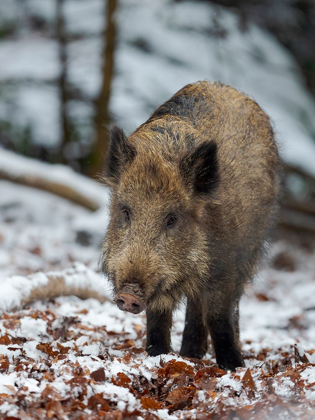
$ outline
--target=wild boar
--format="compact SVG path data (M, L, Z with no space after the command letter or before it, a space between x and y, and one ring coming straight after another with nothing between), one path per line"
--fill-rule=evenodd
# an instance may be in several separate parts
M207 338L209 332L219 367L232 370L244 365L239 340L239 302L245 285L255 273L276 219L280 186L281 165L270 119L255 101L230 86L204 81L187 85L156 110L151 117L127 138L120 128L111 128L109 149L106 159L104 179L111 189L110 221L102 249L103 268L113 286L116 303L120 309L136 314L146 309L147 335L146 350L151 357L171 351L170 331L172 323L172 312L183 298L187 298L186 320L180 355L200 359L208 349Z

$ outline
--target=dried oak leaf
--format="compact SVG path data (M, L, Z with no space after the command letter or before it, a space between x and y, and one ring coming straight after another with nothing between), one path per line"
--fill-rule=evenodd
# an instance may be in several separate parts
M298 349L297 346L294 346L295 356L295 358L298 363L300 362L305 363L309 363L309 360L305 353L301 354Z
M29 249L29 252L35 255L40 256L42 255L42 250L39 246L35 246L34 248Z
M7 315L7 318L5 318L5 315L7 314L3 314L2 317L2 318L6 319L3 323L4 327L8 329L9 330L15 330L19 325L20 327L20 319L11 318L11 320Z
M49 356L54 358L58 356L59 352L55 350L53 350L51 344L49 343L39 343L38 345L37 343L36 349L41 351L44 353L48 354Z
M296 315L288 319L287 329L288 328L293 328L298 330L302 330L307 329L306 322L304 316L304 314L298 314L300 315Z
M62 404L58 401L50 400L52 401L47 402L46 406L45 407L47 411L47 415L46 413L47 418L63 418L65 414L64 411Z
M7 416L3 419L6 420L21 420L20 417L11 416Z
M130 339L125 339L123 343L121 344L117 344L115 347L116 350L120 350L130 348L134 346L134 341Z
M160 409L164 407L164 404L152 398L148 397L143 397L142 396L141 401L142 408L146 410L151 409Z
M36 319L41 319L46 321L47 322L51 321L50 316L49 318L50 313L42 312L44 311L35 310L33 309L29 315L31 318Z
M5 335L1 336L0 339L0 344L3 345L8 345L12 344L12 342L10 338L6 333Z
M252 377L250 369L247 369L241 381L244 387L248 389L254 393L255 390L256 392L256 388L255 383ZM254 396L254 395L255 394L251 395Z
M88 384L92 381L88 378L80 376L76 376L65 383L68 384L71 386L71 391L74 392L75 396L78 400L82 401L84 397L86 397L88 390Z
M103 395L100 393L99 393L92 396L88 399L88 408L91 409L96 409L107 412L110 411L111 408L109 404L108 400L104 399Z
M125 353L122 359L122 360L125 364L129 364L131 360L131 354L129 353Z
M217 380L216 378L207 376L202 376L193 382L193 384L196 388L200 390L211 391L215 391Z
M64 317L61 322L61 327L53 330L53 336L54 340L59 340L57 339L66 340L68 331L69 329L69 325L74 323L78 323L81 321L76 317Z
M77 399L73 398L68 398L67 400L63 400L62 403L65 413L73 412L74 413L78 411L80 412L86 409L87 407L83 402ZM70 418L72 418L71 415Z
M62 400L62 398L61 396L55 388L48 385L46 385L45 389L42 391L41 396L41 400L45 402L50 400L54 400L59 401L57 400Z
M266 294L262 293L257 293L255 296L258 301L267 301L271 300Z
M199 370L195 375L193 384L197 389L202 390L206 390L208 394L213 399L216 394L215 387L216 389L217 378L221 377L226 374L226 372L216 366L209 366Z
M216 366L208 366L210 367L205 367L197 372L195 376L195 380L197 380L202 377L219 378L225 375L226 373L227 372L221 369Z
M133 347L131 349L130 347L130 351L133 353L131 354L140 354L145 352L145 349L142 347Z
M22 349L20 347L16 347L8 346L7 349L11 351L15 351L20 350Z
M86 377L82 376L74 376L74 377L67 381L66 383L75 386L81 386L86 385L89 381Z
M282 252L280 253L274 257L272 264L273 266L276 270L280 270L292 272L296 271L296 262L292 255L286 252Z
M131 379L125 374L122 372L118 372L116 378L112 377L111 382L116 385L119 386L126 387L124 388L129 388L130 382L131 384Z
M0 372L3 373L8 370L10 365L9 360L7 356L1 354L0 357Z
M46 371L43 378L48 381L51 382L53 382L55 380L55 376L50 372Z
M190 386L188 387L179 387L173 390L169 393L165 399L166 402L171 405L167 408L172 411L182 409L190 405L191 405L192 400L196 390L194 387Z
M72 349L69 347L64 346L59 343L57 343L57 347L60 353L62 354L66 354Z
M158 375L160 376L173 378L180 377L178 376L185 374L183 375L193 376L194 374L194 370L192 366L187 364L184 362L177 361L173 359L166 363L164 367L160 368L158 371Z
M83 309L75 312L78 314L87 314L88 312L88 310L87 309Z
M99 382L104 382L106 378L105 373L105 372L104 368L99 368L98 370L94 371L90 374L90 376L94 381Z

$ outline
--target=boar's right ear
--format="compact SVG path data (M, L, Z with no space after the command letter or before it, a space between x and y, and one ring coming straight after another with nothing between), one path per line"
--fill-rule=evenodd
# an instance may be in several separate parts
M209 194L216 187L219 180L219 171L217 157L217 144L213 141L200 144L194 151L184 156L180 163L180 170L186 181L192 186L195 193L199 195Z
M127 138L122 129L116 126L111 126L109 132L109 145L108 150L105 161L105 182L110 185L115 185L118 181L120 177L121 172L124 166L132 161L136 155L136 150L133 145L129 143Z

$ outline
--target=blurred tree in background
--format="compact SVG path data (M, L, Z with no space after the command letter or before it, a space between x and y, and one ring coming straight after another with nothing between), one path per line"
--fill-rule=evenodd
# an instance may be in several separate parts
M203 0L226 7L237 12L240 18L240 27L245 31L249 23L256 23L271 33L293 54L301 69L306 83L313 95L315 95L315 0L212 0Z
M22 8L24 16L18 14L15 18L3 19L0 25L0 40L9 40L14 41L22 38L25 33L33 33L37 36L56 42L57 48L58 71L54 77L45 78L25 77L14 79L14 76L0 83L0 100L6 101L6 88L15 88L22 85L42 86L40 85L53 86L58 90L59 105L58 103L60 125L59 136L59 142L51 144L34 142L33 127L29 125L20 129L18 120L14 126L9 118L0 120L0 144L4 147L30 157L34 157L48 162L68 164L80 172L94 176L100 171L106 150L107 144L107 133L106 126L111 122L109 104L114 67L114 59L116 32L115 18L116 0L104 0L102 16L103 28L100 33L93 33L93 27L89 33L80 33L68 30L66 19L67 0L54 0L50 11L51 19L45 19L30 6L32 2L27 0L16 1ZM97 37L102 45L101 50L101 83L98 94L90 96L76 84L72 83L69 67L71 60L69 52L69 46L77 41ZM74 102L87 104L91 111L87 131L77 126L77 122L73 115L72 108Z
M0 42L5 40L8 59L17 64L11 66L11 73L0 76L0 104L5 104L4 111L0 108L0 145L24 155L55 163L60 162L68 164L78 171L94 176L99 173L107 145L107 135L106 126L118 117L111 114L112 89L118 32L118 22L124 0L117 4L117 0L14 0L10 2L0 0ZM171 0L160 7L166 17L170 6L176 3L202 4L206 3L233 11L238 17L239 29L245 33L251 23L256 24L277 38L280 43L294 55L310 93L315 96L315 2L311 0L202 0L197 1ZM134 39L127 40L130 51L141 51L144 57L151 54L154 48L150 39L146 37L145 19L139 14L139 25L144 25L143 34ZM209 31L204 35L211 39L216 38L218 42L228 34L229 26L221 24L219 19L209 19ZM159 88L147 83L152 92L152 100L146 102L147 114L157 105ZM129 86L126 79L127 88L137 100L145 101L139 92L139 85ZM168 58L172 64L188 68L181 60L173 56ZM194 21L186 31L199 31L198 21ZM305 176L293 168L289 169L292 174L305 180ZM18 108L23 107L33 118L24 117ZM308 180L309 190L315 196L313 181ZM33 56L42 58L39 64L31 63ZM41 114L41 127L33 116ZM139 73L139 80L146 86L143 75ZM307 120L308 116L300 116L311 127ZM156 49L155 56L164 54ZM170 28L177 25L170 20ZM135 54L130 62L137 59ZM93 10L94 18L89 16ZM160 68L153 68L158 73Z
M107 0L107 10L105 14L106 22L106 31L104 32L102 66L102 82L99 94L96 100L96 113L95 117L96 137L91 153L92 169L92 174L96 175L100 172L108 146L108 142L107 131L105 125L109 124L111 119L110 116L109 104L111 93L111 88L114 70L114 58L116 39L115 11L117 6L117 0Z
M314 114L315 110L315 2L311 0L164 0L160 2L145 2L137 0L0 0L0 146L23 155L54 163L63 163L84 174L95 177L100 173L108 142L106 127L112 122L122 126L128 134L147 118L156 107L184 85L202 79L217 80L230 84L254 97L274 120L277 138L287 146L282 149L286 163L285 192L282 209L286 213L282 223L294 228L315 231L315 162L313 163L315 132Z
M105 24L102 36L103 49L102 58L102 80L100 90L92 105L94 106L94 134L90 146L87 151L82 150L78 158L81 171L93 176L97 176L101 169L108 143L106 126L110 123L110 117L109 104L114 68L114 59L116 32L115 18L116 0L107 0L104 3L104 20ZM61 68L59 80L60 102L60 117L62 129L60 151L60 161L67 164L71 157L71 153L67 155L66 151L71 149L73 143L77 142L75 126L71 118L67 109L72 99L78 98L84 100L84 94L80 90L71 88L71 83L68 77L68 67L67 44L69 37L66 30L63 10L66 0L56 0L57 9L56 28L56 38L58 39L59 51L59 57Z

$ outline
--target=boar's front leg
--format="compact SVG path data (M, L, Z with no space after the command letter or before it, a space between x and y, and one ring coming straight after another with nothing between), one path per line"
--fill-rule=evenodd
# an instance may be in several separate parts
M217 363L222 369L235 371L236 367L240 367L244 366L244 362L242 358L239 341L238 326L238 317L235 316L236 312L234 307L229 307L222 310L218 313L213 311L213 308L209 307L207 315L207 323L215 353Z
M147 309L147 340L146 349L149 356L156 356L162 354L166 354L170 352L171 348L171 342L170 335L172 323L172 311L157 312Z
M187 298L187 304L185 326L180 354L182 356L197 358L202 358L205 354L207 350L207 340L208 332L203 320L202 300L197 301Z

